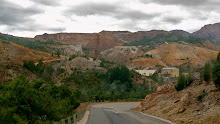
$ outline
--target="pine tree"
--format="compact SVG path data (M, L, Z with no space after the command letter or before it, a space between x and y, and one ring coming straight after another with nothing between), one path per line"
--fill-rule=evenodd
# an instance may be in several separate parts
M211 79L211 66L209 62L206 62L205 65L203 73L203 78L208 84Z
M178 79L178 81L176 85L175 84L175 89L178 91L180 91L184 89L186 81L185 76L181 74Z

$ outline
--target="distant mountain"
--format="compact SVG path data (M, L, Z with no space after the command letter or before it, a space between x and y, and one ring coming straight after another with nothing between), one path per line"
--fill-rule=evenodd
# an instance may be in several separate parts
M185 37L190 37L192 35L190 33L183 30L171 30L173 31L169 31L180 35L181 35Z
M47 34L39 35L35 36L34 40L47 41L54 40L52 41L59 42L65 44L82 44L85 48L93 50L102 51L112 48L115 46L123 46L121 45L128 46L134 46L147 45L153 48L157 46L166 42L174 42L183 41L188 43L197 44L197 43L202 44L203 39L194 38L189 36L191 35L187 32L179 30L175 30L170 32L169 31L157 30L152 30L150 31L140 31L136 32L122 31L103 31L99 33L65 33L51 34Z
M206 25L200 29L200 30L193 33L192 34L194 37L208 39L206 40L210 40L218 44L220 44L220 23L215 23L217 24L212 24Z

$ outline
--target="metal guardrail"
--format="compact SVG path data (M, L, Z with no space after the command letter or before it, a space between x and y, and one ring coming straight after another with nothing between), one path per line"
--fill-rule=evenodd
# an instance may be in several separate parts
M55 122L52 124L77 124L77 122L79 122L83 117L89 104L93 103L102 102L104 102L102 100L98 101L100 100L95 101L95 100L91 101L90 101L84 104L83 108L75 114L72 115L74 116L71 116L65 119L61 119L59 122Z

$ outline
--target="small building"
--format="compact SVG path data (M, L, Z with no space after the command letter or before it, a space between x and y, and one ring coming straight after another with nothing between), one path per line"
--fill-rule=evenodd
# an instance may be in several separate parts
M167 68L162 68L161 73L164 77L175 78L179 77L179 69L174 67L171 67Z
M135 71L144 76L149 76L153 75L156 71L157 70L135 70Z

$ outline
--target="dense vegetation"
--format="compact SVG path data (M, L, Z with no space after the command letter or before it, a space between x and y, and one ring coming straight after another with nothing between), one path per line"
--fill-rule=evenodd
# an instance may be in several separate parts
M140 79L140 75L133 71L128 70L125 66L121 65L109 66L114 64L107 61L103 61L103 65L107 69L99 70L84 70L73 68L71 75L62 77L66 74L66 69L59 67L55 68L51 65L45 66L41 59L36 66L33 61L25 61L22 66L37 76L38 80L31 81L24 76L21 76L13 80L10 85L0 85L0 104L2 105L0 108L0 121L10 123L48 123L59 120L73 114L73 110L78 106L80 102L84 102L92 100L108 100L112 101L123 100L135 100L142 99L148 94L152 93L155 89L152 84L154 82L147 82L146 80L141 84L134 83L134 80ZM53 76L63 79L61 81L62 85L58 87L54 85ZM74 89L76 90L69 90Z
M138 41L132 42L128 44L129 43L122 44L125 46L134 46L147 45L151 47L149 48L155 48L156 46L161 44L165 42L174 42L183 41L189 43L195 44L198 43L202 44L202 39L191 37L184 37L184 36L173 33L171 33L167 35L163 34L157 34L156 36L152 37L150 37L144 36L143 39L142 39Z
M32 72L37 76L40 78L41 78L46 81L50 82L52 81L51 78L52 80L52 75L55 71L53 67L51 66L53 65L48 65L47 67L43 64L42 60L39 60L38 64L36 65L35 66L34 61L30 60L31 61L24 61L23 67ZM58 69L57 73L60 73L60 70Z
M20 38L13 37L5 35L0 35L0 39L5 40L3 41L8 41L13 42L20 45L33 49L40 51L47 52L55 51L57 52L61 52L61 50L50 47L49 45L62 45L62 44L58 42L50 41L42 42L38 40L34 41L32 41Z
M63 81L66 86L70 86L74 84L76 85L81 93L81 96L79 97L81 101L98 100L114 100L127 99L132 100L143 99L146 95L147 94L151 93L155 90L153 87L149 87L148 83L150 82L145 81L141 84L136 84L132 83L132 78L134 78L136 72L130 71L124 66L117 66L112 68L111 68L106 72L103 70L88 70L84 72L82 71L77 69L73 69L73 73L68 77L64 79L63 80Z
M2 84L0 86L0 122L4 124L5 123L19 123L23 124L30 123L49 123L60 120L60 119L68 116L73 114L73 110L79 105L79 101L77 98L80 93L74 90L70 90L64 86L57 87L53 85L43 85L46 83L42 80L38 80L31 82L24 76L19 76L21 77L16 78L12 81L10 85Z

